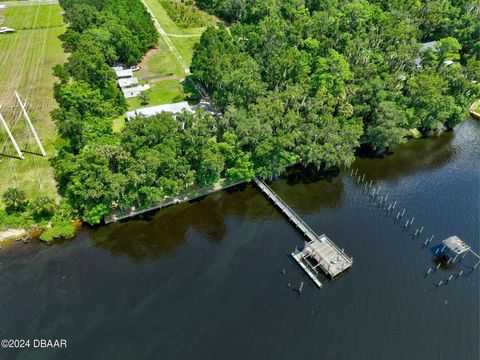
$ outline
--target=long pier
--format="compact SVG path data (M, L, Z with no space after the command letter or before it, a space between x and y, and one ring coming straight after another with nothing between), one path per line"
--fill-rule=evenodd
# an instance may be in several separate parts
M333 278L345 271L353 265L353 258L348 257L345 253L343 249L341 249L335 244L325 235L318 236L303 219L282 200L265 182L258 178L254 178L254 182L258 187L302 234L308 240L303 251L297 251L291 254L294 258L314 281L319 287L317 276L316 268L319 267L328 275ZM309 260L313 260L313 265Z

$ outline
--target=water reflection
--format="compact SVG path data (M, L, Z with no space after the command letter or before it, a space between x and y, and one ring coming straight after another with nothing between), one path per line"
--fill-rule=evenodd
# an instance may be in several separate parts
M147 258L157 258L171 255L186 242L191 231L199 233L204 237L215 243L219 243L224 237L230 220L236 217L246 221L257 221L270 217L270 213L260 206L254 204L262 199L252 187L245 185L213 194L203 198L178 206L174 206L140 216L132 220L109 225L90 230L90 237L95 245L116 255L126 255L137 261Z
M451 131L443 134L435 138L417 139L413 139L404 144L394 147L392 151L379 158L373 158L365 156L359 156L351 167L358 168L360 173L365 173L371 178L379 180L393 180L419 172L428 169L432 170L443 166L454 158L456 151L455 146L452 141L455 137L455 132ZM470 121L466 121L458 126L475 127L479 130L477 125Z
M300 209L303 214L315 213L324 208L338 208L342 204L345 191L345 185L341 176L338 176L338 172L319 172L315 169L309 168L296 167L291 169L280 179L272 185L273 189L278 192L279 196L294 209Z

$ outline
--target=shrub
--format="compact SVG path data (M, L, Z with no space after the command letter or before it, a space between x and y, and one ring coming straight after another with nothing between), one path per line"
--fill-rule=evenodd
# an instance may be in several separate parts
M161 4L164 8L168 14L177 25L184 28L203 27L211 26L215 25L215 17L201 11L195 6L193 1L188 1L164 0L160 0Z
M14 187L10 187L4 192L2 196L5 207L7 213L18 212L25 210L27 203L25 193L21 190Z

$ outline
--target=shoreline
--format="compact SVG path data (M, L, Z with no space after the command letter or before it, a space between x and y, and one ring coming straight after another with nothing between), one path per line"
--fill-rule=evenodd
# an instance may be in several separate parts
M27 230L23 229L6 229L8 230L4 230L0 231L0 243L6 241L16 241L21 240L26 234L27 236Z

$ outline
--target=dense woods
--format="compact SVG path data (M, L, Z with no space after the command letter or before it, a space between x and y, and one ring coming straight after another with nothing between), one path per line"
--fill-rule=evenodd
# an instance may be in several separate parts
M55 95L60 107L52 114L64 143L54 164L60 192L81 218L90 223L97 223L113 209L147 206L196 186L210 185L222 178L230 180L249 180L255 175L267 178L276 177L292 164L325 168L347 166L353 161L355 150L362 145L378 152L405 141L408 137L437 132L453 127L465 117L467 107L479 93L480 50L479 5L473 1L350 1L250 0L198 1L199 5L231 23L229 28L223 26L207 28L196 48L191 68L195 79L206 87L223 116L216 118L204 113L178 115L176 119L167 114L133 120L119 133L112 132L112 119L124 113L125 103L110 66L117 61L129 64L137 63L148 48L156 43L157 36L152 20L139 0L62 0L69 28L62 38L65 48L72 53L67 63L54 69L59 82L55 87ZM437 41L433 47L423 49L420 44L427 41Z
M281 173L286 165L298 160L305 164L327 167L350 164L355 146L363 144L379 152L403 142L418 129L424 134L442 131L462 121L470 104L479 95L480 65L480 4L476 1L427 0L423 1L350 1L340 0L318 1L298 1L200 0L199 5L233 23L229 28L210 29L205 32L196 50L191 68L195 76L212 94L216 104L225 111L224 129L237 135L242 146L260 166L260 174L267 177ZM421 42L436 41L434 46L423 50ZM268 171L263 164L273 167Z
M52 112L52 116L56 123L58 131L64 142L57 157L53 162L56 178L60 192L84 221L98 223L113 210L147 206L179 194L194 186L212 185L222 178L233 181L253 178L253 164L245 153L237 145L236 136L225 131L219 138L217 121L210 115L200 111L196 114L184 113L174 118L166 113L150 118L139 118L128 123L120 134L112 131L112 119L123 114L126 108L125 101L115 81L115 75L110 66L116 62L136 64L147 50L156 43L157 36L152 20L140 1L118 1L93 2L79 1L61 1L69 27L62 40L66 49L72 51L67 64L53 68L59 81L55 86L55 97L60 107Z

